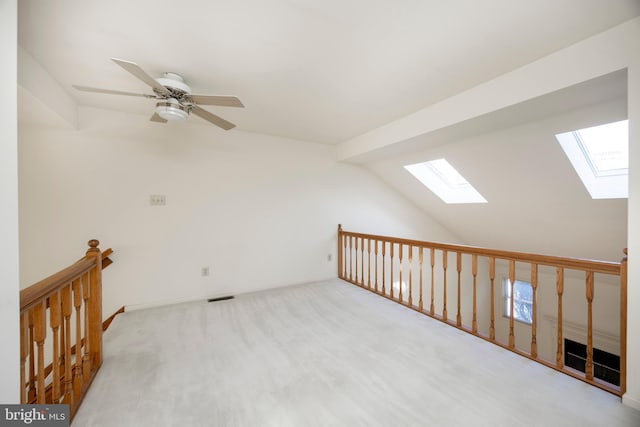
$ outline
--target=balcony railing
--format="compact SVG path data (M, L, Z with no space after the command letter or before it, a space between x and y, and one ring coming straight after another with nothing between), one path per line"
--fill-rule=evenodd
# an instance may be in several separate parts
M533 254L414 240L344 231L340 225L338 231L338 276L342 279L545 365L620 396L626 391L626 329L627 271L626 248L621 262L607 262ZM619 384L607 382L594 376L594 348L619 356ZM583 372L565 365L565 338L586 345L586 355ZM530 284L530 297L526 302L527 319L518 320L516 280Z

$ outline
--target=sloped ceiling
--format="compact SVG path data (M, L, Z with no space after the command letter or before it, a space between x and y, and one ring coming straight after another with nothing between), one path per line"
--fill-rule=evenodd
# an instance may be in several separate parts
M447 228L453 230L469 244L512 250L616 261L622 258L627 239L627 199L612 199L592 200L556 139L554 134L620 120L627 119L626 72L620 71L474 120L378 153L363 164L427 212ZM487 200L488 204L446 204L403 169L403 165L431 160L444 157L460 171Z
M504 0L408 1L290 1L286 0L229 2L198 0L170 2L148 0L95 2L77 0L19 1L19 45L77 105L124 111L148 120L153 104L145 99L81 93L70 88L76 84L136 92L146 92L146 87L109 60L112 56L135 61L154 76L169 71L181 73L195 92L239 96L247 107L241 110L210 107L212 111L234 122L242 130L336 145L640 15L640 2L633 0L543 0L535 2ZM554 138L555 133L626 118L626 73L619 72L429 134L348 161L362 164L469 244L578 257L619 260L627 236L626 200L591 200ZM410 176L401 166L445 156L490 202L485 205L446 205ZM56 106L39 101L37 93L19 90L19 114L22 124L58 124L61 119L46 117Z

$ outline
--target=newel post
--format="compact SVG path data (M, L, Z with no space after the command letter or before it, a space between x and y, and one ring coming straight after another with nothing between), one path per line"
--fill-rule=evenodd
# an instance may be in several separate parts
M343 233L341 224L339 224L338 227L338 249L337 253L338 259L337 265L338 271L338 278L342 278L343 266L343 247L342 243L343 239Z
M88 242L89 248L86 253L86 258L95 258L96 266L90 270L90 285L89 292L90 296L89 303L89 327L88 331L89 343L89 348L91 352L91 369L96 370L101 366L102 360L102 285L101 281L102 275L102 256L101 251L98 247L100 241L93 239Z
M628 248L623 249L624 255L620 264L620 397L626 392L626 364L627 342L627 272L628 264L627 260Z

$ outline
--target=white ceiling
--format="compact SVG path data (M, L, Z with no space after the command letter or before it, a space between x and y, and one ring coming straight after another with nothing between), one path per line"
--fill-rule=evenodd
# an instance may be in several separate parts
M76 92L70 85L75 84L137 92L147 91L145 86L108 59L114 57L135 61L153 76L169 70L182 74L195 92L239 96L247 107L243 110L215 107L210 109L237 124L238 129L330 144L342 142L639 15L640 2L636 0L483 0L363 0L321 1L304 0L236 1L202 0L169 1L149 0L99 2L82 0L19 1L19 43L79 104L151 115L152 105L150 100Z

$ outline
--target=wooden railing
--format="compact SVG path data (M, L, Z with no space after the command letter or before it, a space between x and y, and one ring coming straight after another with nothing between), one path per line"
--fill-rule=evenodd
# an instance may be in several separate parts
M111 263L111 248L101 253L98 240L91 240L85 256L72 265L25 289L20 292L20 360L21 404L68 404L71 418L75 414L88 388L102 363L102 269Z
M340 225L338 231L338 277L436 319L622 397L626 388L626 328L627 272L626 248L623 260L619 263L558 257L414 240L344 231ZM603 348L619 357L619 386L594 377L594 348ZM530 324L516 320L514 307L514 283L519 280L531 283L530 318ZM565 337L586 344L586 356L584 373L564 365Z

